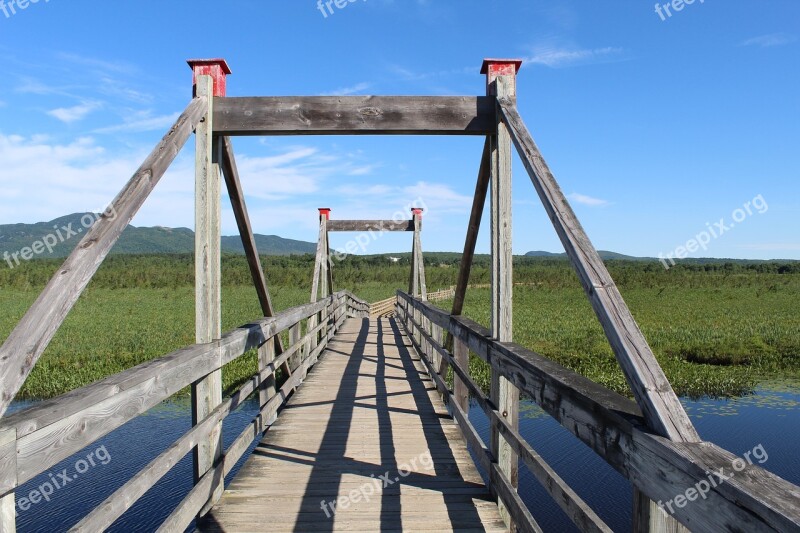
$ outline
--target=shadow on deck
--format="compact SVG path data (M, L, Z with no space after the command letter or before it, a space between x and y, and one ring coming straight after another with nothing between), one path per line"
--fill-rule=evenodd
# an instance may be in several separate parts
M332 531L505 531L497 508L475 467L457 428L439 397L418 356L393 318L385 319L348 319L306 380L252 454L222 498L198 529L202 531L273 531L277 532Z

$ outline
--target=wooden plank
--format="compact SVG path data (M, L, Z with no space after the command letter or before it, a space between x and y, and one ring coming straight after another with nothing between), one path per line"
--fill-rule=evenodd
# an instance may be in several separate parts
M490 137L491 231L492 268L491 272L492 336L501 342L513 341L513 261L512 238L512 142L507 128L498 117L497 136ZM518 429L519 411L519 390L504 377L493 371L491 377L491 398L511 427ZM515 490L518 485L518 457L504 437L497 432L494 425L491 429L491 450L498 460L500 468ZM497 96L515 98L515 80L509 76L498 76L493 87ZM514 526L505 508L505 501L499 501L501 515L512 530Z
M1 497L0 498L0 533L16 533L16 520L15 497L13 492Z
M735 456L711 443L677 443L653 433L647 426L635 403L521 346L493 341L487 329L463 317L452 317L427 303L413 300L406 293L398 293L402 305L417 306L426 315L466 342L472 351L506 376L524 393L654 501L668 501L705 480L713 469L725 468L729 471ZM746 475L737 472L736 478L712 488L703 500L675 509L674 517L693 532L729 530L737 531L800 530L800 488L756 466L748 466Z
M414 227L413 220L405 220L401 221L389 220L328 220L327 227L329 232L375 232L379 233L386 232L414 232Z
M168 168L188 139L195 127L205 115L207 108L206 98L198 97L193 100L116 198L88 231L8 337L0 349L0 416L2 416L54 335L110 250Z
M264 372L270 364L274 362L276 354L276 341L279 337L275 336L270 338L258 348L258 356L259 372ZM276 394L276 379L275 372L271 371L268 376L261 384L259 388L259 406L262 407ZM271 424L275 420L270 420L266 423Z
M578 220L520 116L512 100L504 98L498 98L500 115L508 129L537 192L576 271L584 289L601 324L648 425L657 433L677 441L698 442L700 438L654 355L599 255Z
M465 342L460 339L454 340L454 349L453 353L454 363L454 401L464 412L468 412L469 404L469 391L463 379L459 375L458 369L463 370L468 376L469 370L469 349Z
M652 501L643 493L639 489L634 489L633 496L633 532L689 533L688 529L676 520L667 515L665 511L658 507L657 503Z
M263 524L263 516L269 514L269 531L298 531L333 530L333 515L328 519L320 503L346 497L381 474L399 480L390 487L378 487L373 500L340 504L335 514L335 527L363 531L387 530L386 523L397 523L397 529L426 530L433 523L444 530L466 528L499 531L499 514L441 400L433 393L430 380L423 375L423 364L415 351L409 350L397 322L392 319L369 320L347 319L323 357L285 407L276 424L266 431L257 451L251 455L207 520L198 523L198 531L243 531L253 524ZM429 453L433 464L430 469L418 458ZM367 408L357 398L363 394L371 396ZM377 393L390 388L402 394L389 396ZM400 466L408 466L407 475L400 480ZM408 414L394 411L398 405L407 406Z
M262 97L216 98L214 123L216 133L223 135L299 135L357 134L474 135L494 134L496 126L496 110L493 98L458 96L431 97L421 96L344 96L340 97Z
M17 437L15 428L9 428L4 430L0 430L0 533L14 533L16 530L16 520L15 495L13 489L17 487L16 442Z
M208 119L196 127L195 196L195 323L197 344L208 344L221 337L221 187L219 161L221 154L221 141L213 138L213 78L209 76L198 76L196 82L197 95L205 98L209 105L207 113ZM222 369L212 372L192 385L192 424L196 425L209 416L222 402ZM209 432L205 438L199 441L193 451L194 480L197 484L220 458L222 451L222 425L220 420ZM213 488L209 501L212 505L221 495L223 487L219 485Z

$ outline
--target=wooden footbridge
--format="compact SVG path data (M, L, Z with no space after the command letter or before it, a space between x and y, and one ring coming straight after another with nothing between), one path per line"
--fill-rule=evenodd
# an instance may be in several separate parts
M4 413L100 264L194 131L196 136L196 344L0 419L0 532L15 531L15 490L186 387L191 387L193 427L76 524L51 524L53 530L100 531L109 527L187 454L193 454L194 485L159 529L172 532L194 527L202 531L541 531L517 489L518 467L527 468L581 531L610 531L607 525L536 452L536 442L527 442L518 431L519 394L523 393L632 483L634 531L800 531L800 488L750 464L724 482L709 484L709 472L728 472L737 465L735 455L700 439L605 267L574 214L516 109L517 60L486 60L487 94L479 97L226 97L227 66L223 60L190 60L194 73L194 96L185 111L104 214L88 232L0 348L0 416ZM334 135L476 135L486 137L460 270L450 313L428 302L421 242L422 212L416 209L409 221L335 221L322 209L311 303L279 312L274 309L246 210L230 137L240 135ZM512 336L511 160L515 147L565 249L630 385L633 402L515 343ZM346 291L334 291L329 231L413 231L413 248L409 290L373 307ZM264 316L225 334L221 330L220 207L223 176L230 197ZM491 330L461 315L486 196L491 204L492 298ZM252 351L258 352L258 371L230 397L222 397L222 367ZM258 397L260 413L224 448L221 422L249 397ZM489 395L471 379L468 362L470 353L488 363L493 376ZM493 433L485 442L473 426L468 411L470 398L488 417ZM224 479L256 441L255 448L229 486Z

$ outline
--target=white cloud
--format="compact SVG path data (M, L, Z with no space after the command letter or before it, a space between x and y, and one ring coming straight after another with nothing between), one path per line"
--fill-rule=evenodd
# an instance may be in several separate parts
M162 130L166 131L167 128L171 127L180 115L180 113L175 113L158 116L151 116L151 113L148 111L135 114L131 118L120 124L97 129L94 133L103 134L126 132L135 133Z
M764 48L777 46L781 46L793 43L797 40L796 36L784 33L774 33L772 34L762 35L745 40L740 44L743 46L758 46Z
M597 207L601 207L609 205L608 201L577 193L573 193L568 196L568 198L576 203L588 206Z
M48 111L47 114L65 123L71 123L81 120L93 111L99 108L101 104L97 102L83 102L82 104L67 108L59 108Z
M563 47L551 44L545 44L534 47L532 55L523 60L523 66L534 64L542 65L553 68L563 67L572 65L611 61L620 59L624 51L622 48L614 47L609 47L589 49L583 49L571 47Z

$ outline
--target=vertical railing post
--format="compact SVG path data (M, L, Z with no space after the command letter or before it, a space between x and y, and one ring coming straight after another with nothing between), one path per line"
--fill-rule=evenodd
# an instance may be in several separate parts
M289 328L289 349L294 349L301 339L301 323L299 322ZM290 369L292 373L297 372L303 362L303 358L302 347L301 349L296 350L292 356L290 356ZM300 376L301 381L305 376Z
M221 179L219 163L221 159L221 143L213 140L213 113L214 97L225 96L226 75L231 72L224 60L190 60L189 64L193 70L194 89L195 95L207 97L208 106L206 118L196 127L195 285L196 309L196 342L200 344L213 342L221 337ZM192 412L193 424L197 424L209 415L222 401L222 372L220 368L192 385ZM200 440L194 450L194 478L195 484L216 465L222 454L222 424L218 423L210 432L208 436ZM221 497L224 480L220 480L213 488L207 506L200 512L201 517Z
M17 432L16 428L10 428L0 432L0 459L0 463L6 467L9 471L0 471L0 484L6 486L16 484L17 476L16 460L17 454ZM0 497L0 533L16 533L16 501L14 492L10 492Z
M512 139L498 112L497 135L490 137L491 254L492 258L491 280L492 290L492 336L500 342L511 342L513 338L513 305L512 205L511 200L512 174ZM481 72L487 75L487 94L491 96L516 98L516 75L521 64L519 60L485 60ZM491 383L491 396L500 413L511 427L518 429L519 390L493 368ZM514 488L518 487L518 458L509 444L493 426L491 438L492 451L502 472L507 476ZM499 505L502 518L508 527L513 530L512 520L504 504L501 500Z
M469 375L469 350L467 344L460 338L453 336L453 356L455 364ZM454 371L453 379L454 387L454 402L461 408L464 413L468 413L469 405L469 390L464 382L458 376Z
M276 351L276 337L274 336L267 339L267 341L258 348L258 356L259 372L263 372L275 359ZM260 385L259 392L259 407L263 408L266 404L276 393L276 383L275 372L273 371L265 378ZM262 421L263 425L272 425L275 421L277 417L274 413L270 420L266 420Z

